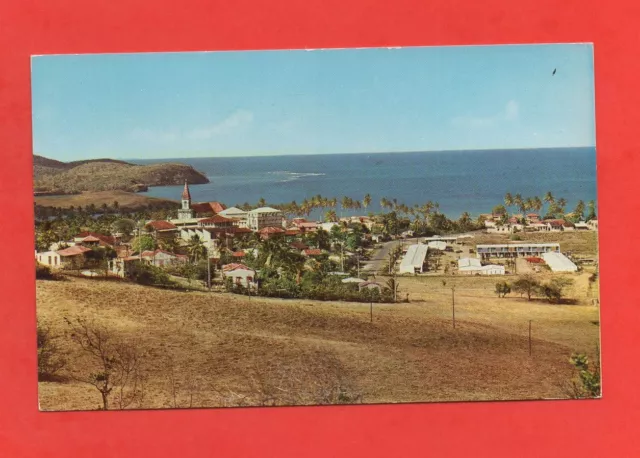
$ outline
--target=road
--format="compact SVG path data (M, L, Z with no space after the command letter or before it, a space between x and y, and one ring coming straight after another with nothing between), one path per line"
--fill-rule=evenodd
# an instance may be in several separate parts
M420 238L408 238L403 241L401 240L396 240L384 242L380 248L375 249L372 254L371 259L367 261L365 265L361 267L361 272L380 272L386 265L389 258L389 254L393 247L400 243L409 244L416 243Z

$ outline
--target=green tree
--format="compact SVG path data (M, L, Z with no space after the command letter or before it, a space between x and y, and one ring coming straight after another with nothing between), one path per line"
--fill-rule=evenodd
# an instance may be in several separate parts
M599 357L600 353L599 345L596 345L596 359L592 364L586 354L573 354L569 360L570 364L574 367L577 372L576 376L570 383L568 392L569 396L576 399L593 398L597 398L601 396L601 378Z
M507 294L511 293L511 287L508 282L504 281L496 283L495 287L495 291L498 296L504 298Z
M371 205L372 199L370 195L370 194L367 193L364 197L362 203L363 206L365 210Z
M65 366L67 362L62 355L57 343L57 336L53 335L49 327L38 322L37 327L37 348L38 370L38 381L46 381L55 378Z
M188 242L187 248L190 258L192 262L197 263L199 259L205 258L207 254L207 249L202 241L197 234L192 236Z
M596 207L595 202L596 201L592 200L590 201L589 201L587 206L588 208L588 213L586 219L587 222L596 218Z
M521 294L526 294L528 300L530 301L532 296L537 292L540 285L539 280L535 278L531 273L522 275L513 283L512 288L515 291Z
M137 253L140 253L144 251L150 251L155 250L156 246L155 240L151 235L147 234L142 234L144 235L137 236L133 239L132 244L132 250Z
M573 280L568 278L560 277L556 277L549 281L549 282L539 286L539 289L542 295L545 296L550 303L555 303L559 302L562 298L565 292L565 288L573 284Z

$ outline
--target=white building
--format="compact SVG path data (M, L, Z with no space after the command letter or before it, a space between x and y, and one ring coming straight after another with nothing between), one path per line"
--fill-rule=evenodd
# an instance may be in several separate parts
M402 260L400 266L399 273L408 273L412 274L419 273L423 273L428 251L428 246L424 244L413 244L408 247L407 251Z
M243 264L234 263L230 264L227 264L222 267L224 278L231 278L234 285L242 286L246 288L257 288L258 285L256 281L256 271Z
M48 251L46 252L36 253L35 256L38 263L51 267L57 268L61 268L61 262L60 255L55 251Z
M236 207L230 207L218 213L218 215L237 221L239 227L247 227L247 222L248 212L245 211Z
M279 210L269 207L262 207L249 211L247 214L247 227L254 231L258 231L266 227L282 227L285 220L283 213Z
M446 242L441 240L436 240L438 241L431 241L427 244L429 249L443 251L447 248L447 244Z
M503 258L507 257L530 256L535 256L540 257L543 253L550 252L560 252L560 247L558 243L513 243L511 244L502 244L476 245L477 257L486 259L487 258L496 257Z
M576 265L569 259L561 253L557 252L549 252L541 254L543 259L553 272L576 272L578 269Z
M460 274L475 275L505 275L505 267L498 265L489 265L483 266L479 258L462 258L458 260L458 271Z

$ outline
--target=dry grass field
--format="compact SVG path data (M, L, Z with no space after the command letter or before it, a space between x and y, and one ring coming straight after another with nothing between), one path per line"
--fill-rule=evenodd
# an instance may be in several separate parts
M528 301L515 295L498 299L493 292L495 278L478 277L449 279L445 288L441 278L425 277L399 278L401 299L408 293L410 302L393 305L374 305L372 324L368 304L254 298L218 293L168 291L126 283L81 279L37 282L37 318L59 336L57 344L68 357L67 373L85 374L94 368L92 360L71 340L64 317L83 316L109 329L118 339L133 340L148 353L144 363L148 375L143 402L130 407L154 408L256 405L256 391L271 399L271 404L320 404L337 385L349 396L344 402L386 403L399 402L566 398L562 385L574 375L568 360L573 351L592 353L599 338L598 308L590 305L585 289L579 288L587 274L575 275L577 305L553 305L540 301ZM96 409L100 406L100 395L94 387L67 378L54 382L39 382L40 404L42 410ZM451 326L451 282L456 282L456 329ZM528 348L528 322L532 320L532 357Z
M112 205L116 200L121 208L138 208L156 203L171 204L178 205L177 202L166 199L151 197L138 193L116 190L109 191L85 192L79 194L34 196L35 204L47 207L58 207L67 208L71 206L86 206L92 204L99 208L103 204Z

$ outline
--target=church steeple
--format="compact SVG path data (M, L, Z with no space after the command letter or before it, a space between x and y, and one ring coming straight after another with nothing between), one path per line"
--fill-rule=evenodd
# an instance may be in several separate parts
M184 188L182 193L181 200L181 208L178 212L178 219L189 219L193 218L193 212L191 208L191 197L187 181L185 180Z
M182 194L182 200L186 200L191 201L191 198L187 180L185 180L184 188Z

